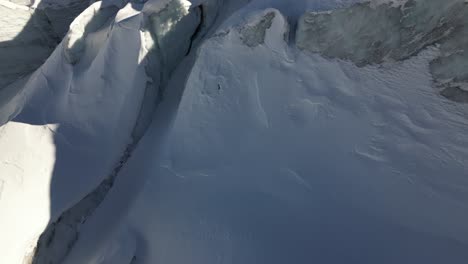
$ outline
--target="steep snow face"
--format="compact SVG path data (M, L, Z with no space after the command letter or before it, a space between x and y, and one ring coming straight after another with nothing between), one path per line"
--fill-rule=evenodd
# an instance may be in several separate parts
M441 94L452 100L460 102L468 102L468 68L468 54L465 50L468 45L468 3L463 0L436 0L432 1L416 0L410 0L401 2L395 1L373 2L361 3L349 8L328 12L308 12L300 20L296 37L296 41L299 48L327 56L350 60L361 66L371 64L377 64L387 61L401 61L417 54L423 49L431 45L440 44L441 55L431 62L431 70L437 86L443 90Z
M18 0L12 1L0 0L0 26L2 30L0 34L0 92L3 98L7 97L10 92L2 92L6 86L21 78L29 75L41 65L53 51L67 31L72 20L88 6L88 1L79 0L61 1L55 1L55 6L50 3L36 1L33 8L30 1L26 1Z
M153 60L160 68L148 73L153 75L158 74L160 75L153 77L164 85L172 72L189 50L191 45L191 38L195 33L198 27L202 22L202 13L197 9L190 11L189 9L191 5L189 1L168 1L168 3L162 7L156 7L149 5L145 8L145 12L150 13L148 16L148 31L153 40L148 48L150 52L153 52L155 57Z
M36 9L34 11L44 15L49 22L54 32L61 39L67 32L72 21L82 12L89 6L92 1L86 0L59 0L61 1L53 0L34 0L30 1L33 2L32 7ZM107 2L112 2L110 1L104 1Z
M42 67L31 76L25 86L17 91L12 100L1 106L0 120L9 122L1 127L0 140L0 182L2 182L2 192L0 202L0 232L2 236L0 247L7 249L2 255L0 263L20 263L27 252L28 247L34 246L36 240L49 221L55 221L61 213L80 200L110 174L124 152L128 144L132 143L131 134L137 119L146 86L145 66L140 59L142 47L140 27L141 23L141 16L136 16L121 22L110 25L105 19L88 21L78 18L77 23L83 22L88 30L79 58L74 65L69 63L66 42L60 45ZM116 14L117 10L113 13L103 10L99 11L113 18ZM30 215L34 215L33 222ZM95 6L89 7L94 10Z
M34 263L62 263L79 236L79 227L102 201L112 186L118 172L150 122L150 117L158 98L162 96L162 88L179 62L189 51L198 34L202 34L202 11L191 7L190 2L182 0L130 3L119 9L114 5L97 2L92 5L73 21L67 34L52 56L29 81L25 88L16 96L21 98L15 105L8 108L11 113L4 116L8 120L15 118L5 125L5 136L23 128L21 123L18 128L11 125L17 122L38 125L31 131L53 126L44 133L52 139L50 147L54 150L44 165L44 172L34 178L42 183L37 189L35 205L41 213L40 219L20 236L17 240L27 239L30 246L44 225L44 219L49 219L49 224L40 238L36 248L28 257L28 261ZM5 201L12 203L24 196L12 197L12 192L22 193L11 187L6 194ZM32 131L28 137L40 141L46 136ZM20 156L25 150L7 150L6 155ZM20 169L30 163L27 158L16 164ZM20 175L27 181L32 177L28 171ZM6 258L21 257L19 250ZM16 213L10 212L11 217L3 221L12 221ZM26 243L19 243L18 248L23 248L23 256ZM45 194L50 194L50 202L46 202Z
M116 182L114 187L94 215L84 224L80 238L64 263L210 263L223 262L256 263L464 263L467 258L468 233L467 180L468 139L464 135L468 126L466 106L448 101L433 91L431 85L430 62L440 54L432 47L404 61L380 66L358 66L350 62L326 59L318 54L310 54L287 44L288 23L278 10L268 9L253 13L233 26L224 26L202 45L184 88L184 92L174 118L164 125L165 112L160 112ZM177 70L169 85L177 86L181 79Z
M53 50L56 40L54 35L44 16L34 16L28 7L19 5L7 4L11 2L0 1L0 24L2 28L0 34L0 93L4 93L3 91L4 87L22 77L31 73L43 63Z
M257 15L246 25L222 31L204 44L190 76L165 149L144 190L130 213L130 224L141 244L137 244L137 259L143 263L212 263L220 261L232 261L242 263L345 263L437 263L448 259L452 263L462 263L467 259L468 215L466 204L468 142L463 135L468 126L466 107L454 105L431 92L429 64L436 54L433 50L428 50L410 60L383 68L371 67L359 68L350 63L327 60L317 55L307 55L296 50L289 50L284 40L286 21L277 11L268 10Z

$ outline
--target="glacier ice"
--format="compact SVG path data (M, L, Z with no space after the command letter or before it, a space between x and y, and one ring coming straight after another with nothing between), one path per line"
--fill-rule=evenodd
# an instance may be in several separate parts
M328 12L307 12L300 20L296 36L296 41L299 48L327 56L350 60L361 66L372 64L378 64L388 61L401 61L417 54L430 45L439 45L441 55L431 63L431 70L437 86L443 90L441 94L452 100L466 102L468 75L467 54L465 50L468 45L467 31L468 25L468 4L463 0L435 0L431 1L415 0L407 0L395 6L393 0L376 4L372 1L357 4L351 7Z

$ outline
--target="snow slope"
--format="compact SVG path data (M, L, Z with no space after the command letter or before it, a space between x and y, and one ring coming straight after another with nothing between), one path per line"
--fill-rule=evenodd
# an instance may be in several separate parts
M137 119L146 87L146 76L144 66L139 59L143 54L139 28L140 22L139 17L115 24L110 32L106 26L108 18L116 15L117 9L112 9L97 21L93 20L97 24L86 43L86 48L79 63L72 65L65 59L69 49L62 43L40 69L34 73L25 86L19 90L7 104L2 106L1 122L11 120L1 127L0 148L0 165L2 188L0 203L0 232L2 236L0 248L9 249L2 254L2 263L20 263L27 247L33 247L36 239L50 221L55 221L61 213L80 200L108 176L123 154L128 145L132 143L131 134ZM123 40L128 38L136 40L127 44ZM100 2L89 8L98 9ZM79 17L74 24L82 22Z
M190 1L154 1L147 4L137 3L124 4L108 1L94 3L71 23L69 31L62 42L44 65L28 78L16 82L6 88L7 96L0 106L0 121L3 125L0 140L2 198L0 202L0 210L5 216L0 219L2 238L0 248L11 248L8 253L2 256L1 262L17 263L26 257L26 261L38 262L61 261L78 237L79 226L104 198L119 170L148 126L154 108L163 96L163 87L177 63L190 49L197 33L201 34L205 31L200 28L202 14L205 20L212 21L216 13L203 14L197 9L190 9ZM30 207L34 208L34 223L27 217L22 217L18 222L18 216L30 214ZM23 230L11 229L15 222ZM207 8L213 8L216 3L207 3ZM37 241L39 236L46 227L41 240Z
M41 66L50 55L68 30L70 23L88 6L89 2L81 0L60 1L58 5L50 5L51 1L36 1L32 4L29 0L0 0L0 12L1 16L0 23L2 30L0 33L0 56L2 59L0 62L0 93L6 93L2 91L5 87L19 79L26 78L34 71Z
M368 44L381 37L381 30L368 31L365 18L392 22L393 14L409 2L378 1L333 11L323 11L345 6L353 1L299 1L292 3L278 0L228 1L151 0L122 5L111 2L96 2L72 23L70 32L43 66L33 74L24 87L17 81L12 98L0 105L0 126L0 235L0 248L8 248L7 254L0 254L0 263L62 263L66 264L232 263L465 263L468 259L468 169L467 106L440 95L434 81L434 62L449 55L450 47L431 44L451 43L459 37L426 40L419 34L408 42L418 47L393 60ZM349 37L351 42L333 46L334 50L316 49L314 33L332 25L333 35L320 34L320 45L334 38ZM364 26L351 35L341 30L344 22L357 22ZM28 254L47 225L36 251ZM395 52L403 42L395 42L388 52ZM452 54L465 54L455 47ZM380 16L359 16L358 12ZM348 53L358 47L359 54Z
M45 20L38 16L34 16L27 6L11 4L12 2L0 1L0 13L2 16L0 23L2 30L0 34L0 55L2 59L0 62L0 94L5 86L12 83L21 77L29 74L40 66L50 54L54 48L53 44L54 40L53 34L47 29ZM37 30L40 26L44 26L44 30Z
M468 211L466 206L468 142L463 133L468 127L466 106L454 103L440 96L433 90L429 64L438 54L438 49L430 48L404 62L373 66L358 67L352 63L304 53L284 41L289 29L285 19L277 10L253 11L235 24L223 27L202 45L184 88L184 92L173 121L164 129L164 113L155 116L152 125L117 179L114 187L96 212L83 227L80 238L65 263L308 263L463 263L467 261ZM176 74L169 86L178 87L180 76Z

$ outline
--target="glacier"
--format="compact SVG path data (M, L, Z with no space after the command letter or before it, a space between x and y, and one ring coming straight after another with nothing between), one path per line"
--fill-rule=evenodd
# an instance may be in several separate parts
M328 57L352 60L358 65L380 64L386 61L401 61L417 54L429 46L437 44L441 54L431 62L431 73L442 95L449 99L459 102L468 102L468 76L467 53L465 49L468 45L467 31L468 17L468 5L466 1L456 0L439 0L423 1L410 0L406 1L391 1L376 3L371 1L357 4L350 8L329 12L308 12L300 18L296 40L299 48L313 52L320 53Z
M368 0L299 0L294 2L279 0L163 0L43 1L0 0L0 27L9 29L0 34L0 263L54 264L239 263L465 263L468 259L468 136L467 47L468 4L461 0Z

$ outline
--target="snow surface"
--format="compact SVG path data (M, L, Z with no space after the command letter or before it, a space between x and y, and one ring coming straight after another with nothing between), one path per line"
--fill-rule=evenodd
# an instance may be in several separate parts
M306 9L316 13L348 5L353 1L297 1L254 0L250 2L220 1L151 0L146 3L132 3L120 6L103 2L95 2L75 20L64 40L42 67L28 78L7 86L5 98L0 101L0 146L0 248L7 249L0 257L0 263L114 263L374 263L465 263L468 259L468 167L468 106L444 98L434 88L432 62L446 52L442 47L424 45L423 49L398 61L378 62L372 65L338 59L322 50L306 50L300 43L310 44L311 39L301 39L301 25L296 33L296 23ZM47 226L54 234L46 246L32 252L41 233ZM114 171L117 176L107 177Z
M3 91L7 86L20 79L25 79L33 72L42 65L51 54L59 43L61 38L65 35L72 20L88 6L88 2L81 0L74 0L66 3L62 2L61 5L51 7L41 3L36 2L34 6L30 5L28 1L14 1L0 0L0 25L2 29L0 33L0 93L3 93L1 97L9 97L8 92Z
M2 93L4 88L18 79L29 74L39 67L47 58L53 50L52 44L53 40L53 35L46 30L38 30L37 26L42 24L46 28L44 20L32 14L28 7L1 0L0 3L0 12L2 15L0 19L0 25L2 25L2 29L0 33L0 93Z
M467 183L466 175L467 141L463 135L467 125L466 107L452 103L433 93L428 65L438 52L432 48L403 63L360 68L348 62L327 60L317 55L308 55L286 45L284 35L287 31L285 19L273 10L267 10L253 17L249 25L261 20L263 14L276 14L271 27L266 33L264 44L254 48L245 45L237 27L222 29L203 45L187 80L183 97L168 132L161 133L162 120L157 118L117 180L115 186L99 209L84 226L79 240L65 263L112 263L117 260L105 253L106 241L136 241L136 247L127 247L128 253L136 256L136 263L214 263L223 262L246 263L309 263L313 261L328 263L437 263L442 262L463 263L467 260L468 212L465 204ZM139 186L140 177L148 178L143 186ZM126 213L129 220L121 220Z
M11 120L1 128L0 145L0 179L2 186L0 229L1 237L0 248L9 248L2 255L1 263L21 263L21 258L27 253L26 249L34 246L35 241L48 223L56 220L62 212L79 201L105 178L110 173L131 140L131 133L136 122L146 85L146 77L143 64L139 64L139 58L142 54L139 28L140 22L138 18L114 25L110 32L97 27L86 41L86 48L79 63L72 65L65 59L66 49L62 43L45 63L14 96L1 113L0 120ZM125 39L134 39L127 44Z

